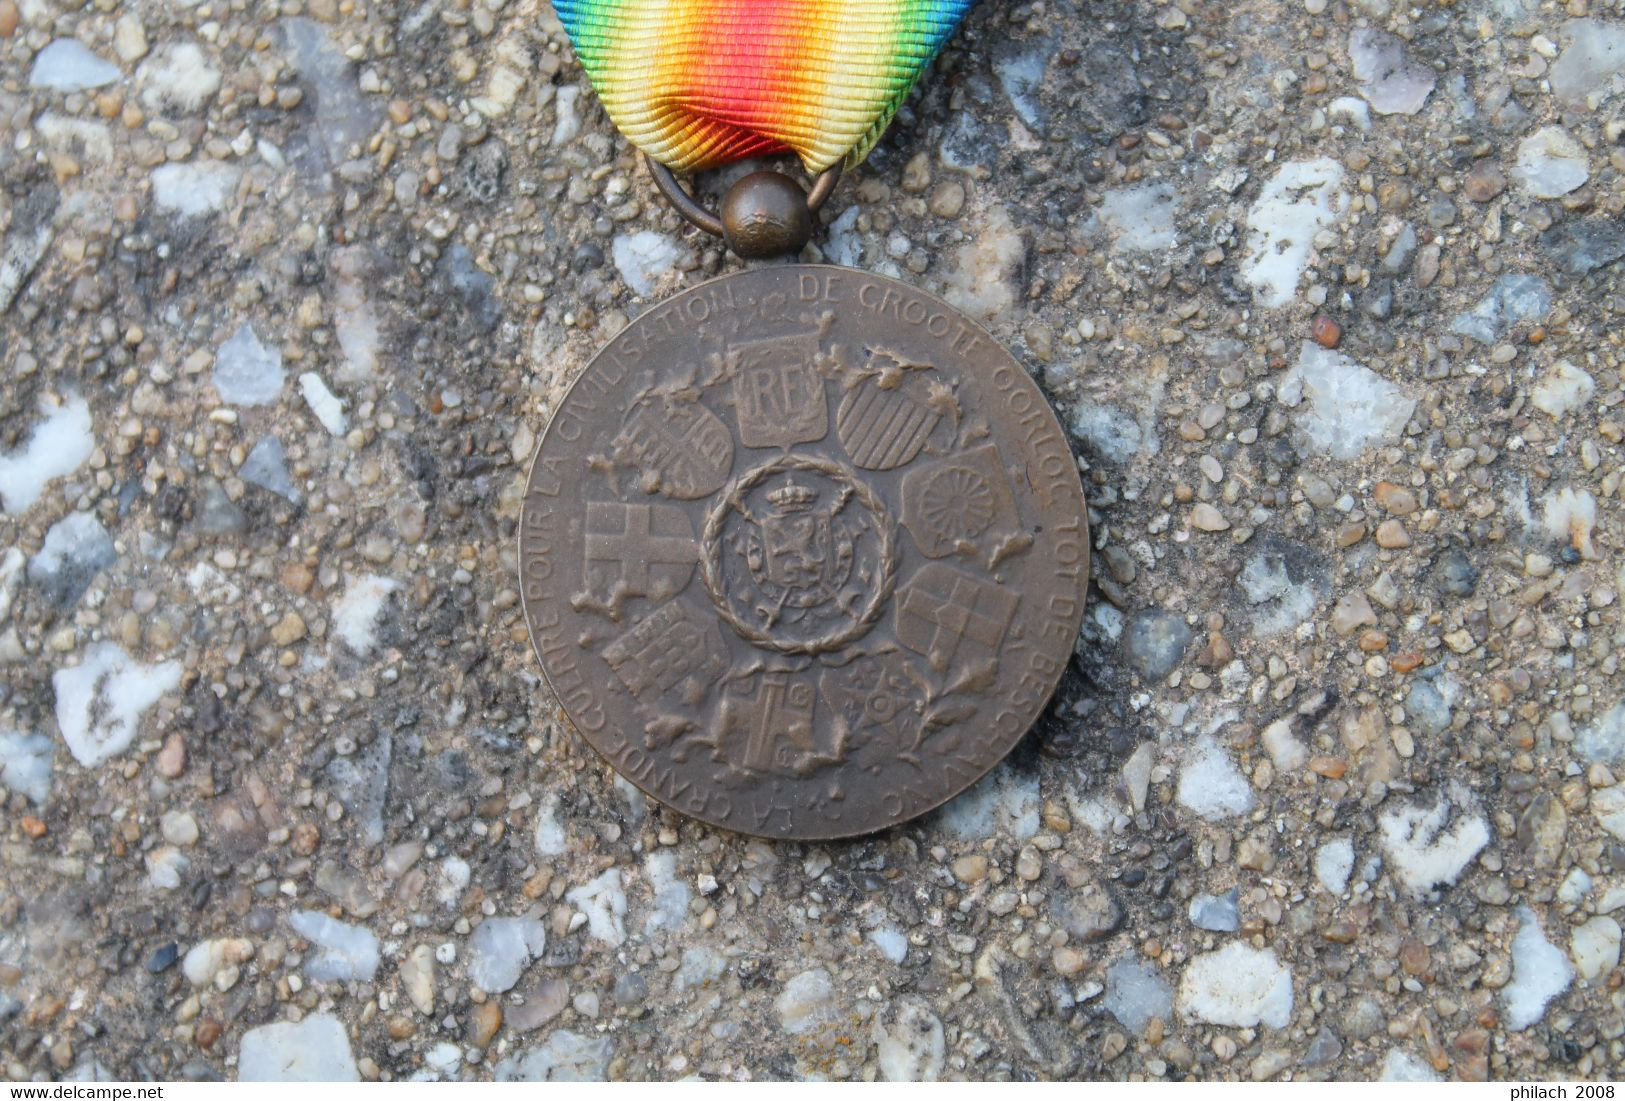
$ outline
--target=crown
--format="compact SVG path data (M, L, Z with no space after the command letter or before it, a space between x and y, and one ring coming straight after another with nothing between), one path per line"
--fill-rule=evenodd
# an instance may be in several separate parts
M769 501L783 514L806 511L816 502L818 494L815 489L790 482L771 491L767 495Z

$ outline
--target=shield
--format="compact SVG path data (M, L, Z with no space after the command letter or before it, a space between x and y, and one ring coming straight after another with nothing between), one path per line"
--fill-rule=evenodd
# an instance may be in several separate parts
M899 642L915 652L924 655L937 672L946 672L958 662L994 656L1006 633L1020 599L1019 595L944 563L931 563L922 568L899 592L896 631Z
M910 471L904 478L902 521L922 553L929 558L942 558L957 554L984 556L999 540L1018 530L1020 523L1007 474L996 446L990 443Z
M783 447L823 439L828 433L828 403L822 379L814 366L819 347L815 334L804 334L732 345L729 350L735 369L732 389L741 440L748 448Z
M942 418L906 385L884 390L875 379L868 379L847 393L840 404L836 417L837 436L855 464L865 469L886 470L905 465L917 456Z
M721 420L701 403L647 402L638 403L628 415L614 444L618 458L653 476L659 492L673 498L685 500L698 499L714 492L724 484L733 463L734 447L732 434Z

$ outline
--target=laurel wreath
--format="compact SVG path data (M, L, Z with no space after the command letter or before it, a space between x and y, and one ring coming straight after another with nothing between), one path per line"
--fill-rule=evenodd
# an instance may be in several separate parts
M762 648L785 654L819 654L838 650L866 634L880 618L898 572L894 527L884 502L871 487L853 475L846 466L815 456L786 455L748 471L719 499L708 514L702 535L702 581L721 616L738 634ZM722 581L722 531L730 510L744 511L744 496L775 474L788 471L816 472L844 484L875 517L880 539L881 575L860 615L844 629L820 639L802 641L781 639L741 618L733 609Z

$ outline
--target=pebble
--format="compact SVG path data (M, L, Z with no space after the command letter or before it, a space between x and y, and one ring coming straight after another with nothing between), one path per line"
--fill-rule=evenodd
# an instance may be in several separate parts
M1379 547L1386 549L1403 549L1412 545L1412 538L1403 523L1395 518L1382 521L1377 527L1375 534L1375 540Z
M1506 175L1498 164L1490 160L1480 160L1470 169L1463 180L1462 192L1472 202L1483 204L1491 202L1504 192L1508 183Z
M1560 127L1550 126L1539 129L1519 144L1512 177L1529 196L1539 199L1559 198L1576 190L1587 182L1590 176L1589 158L1583 146L1571 135Z
M466 1036L467 1042L475 1048L482 1050L489 1046L502 1024L503 1014L500 1005L494 1001L487 1001L473 1007L470 1012Z

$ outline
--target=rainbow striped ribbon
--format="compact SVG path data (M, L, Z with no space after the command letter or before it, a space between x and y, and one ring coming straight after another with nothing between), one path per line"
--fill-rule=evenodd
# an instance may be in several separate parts
M798 154L807 172L818 173L840 162L854 166L868 154L920 75L955 30L972 0L554 0L554 7L611 119L636 146L677 172L699 171L738 159L788 150Z

